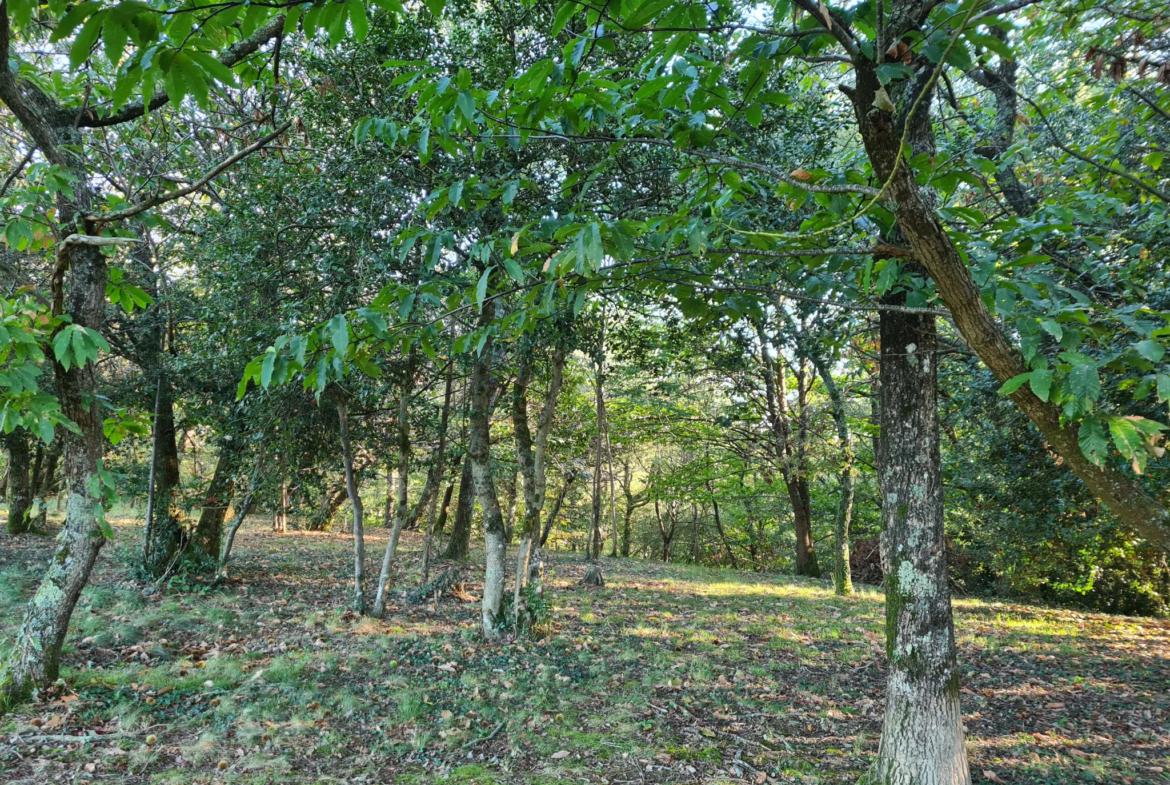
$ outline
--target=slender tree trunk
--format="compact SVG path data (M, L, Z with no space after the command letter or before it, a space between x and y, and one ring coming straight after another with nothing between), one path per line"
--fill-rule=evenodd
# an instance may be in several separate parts
M453 478L448 481L435 523L434 528L434 536L439 536L443 533L448 515L454 489L457 481Z
M353 516L354 560L354 609L359 613L365 613L366 607L364 591L364 549L363 508L355 477L353 453L350 444L346 403L344 398L339 398L337 405L339 420L339 430L345 474L346 491L352 506Z
M30 461L29 434L23 427L18 427L4 438L9 451L9 491L7 529L9 534L16 535L29 531L31 524L28 514L32 503L32 492L29 465Z
M226 578L226 567L229 561L237 532L253 506L255 493L263 460L263 453L258 453L255 459L254 466L243 498L237 507L232 521L223 539L222 549L219 555L219 565L216 580L221 581Z
M471 380L468 457L476 492L484 517L485 547L485 570L482 609L482 631L486 638L498 637L502 620L505 583L506 547L502 514L492 475L490 451L491 392L492 386L491 371L493 342L490 333L474 362ZM494 317L495 309L494 300L483 304L478 327L487 328Z
M48 524L48 497L55 494L57 485L57 470L61 455L59 443L54 443L47 452L46 466L41 483L35 491L35 496L40 499L40 522Z
M521 357L513 386L512 417L518 464L523 477L525 500L525 509L518 552L513 595L514 625L518 631L528 627L533 620L528 613L523 591L529 583L538 595L543 592L543 565L539 555L540 547L538 540L547 485L546 466L547 443L555 420L555 411L563 380L563 368L567 355L566 336L561 336L551 358L549 387L540 410L535 437L529 426L527 393L531 375L532 357L527 352Z
M565 477L563 485L545 519L545 522L540 535L539 545L540 549L544 548L567 495L577 474L571 473Z
M959 680L947 572L937 406L937 361L934 316L883 311L881 315L881 462L879 466L886 578L888 683L882 736L872 778L883 785L964 785L970 782L959 701Z
M519 489L519 474L513 471L508 479L505 483L505 511L504 515L505 529L505 539L508 544L511 544L515 536L514 525L516 505Z
M708 491L711 495L712 500L714 521L722 544L728 556L730 565L734 569L738 569L738 565L736 557L732 548L727 539L726 534L721 519L718 500L715 495L712 483L708 481Z
M410 401L413 391L415 366L413 354L408 360L399 400L398 417L398 470L397 495L393 525L391 529L382 564L372 615L378 619L383 616L399 539L408 517L408 489L412 447L410 435Z
M428 511L428 520L425 538L421 573L420 586L424 586L428 583L436 518L437 489L445 476L446 442L453 387L453 362L448 360L443 406L441 414L439 440L434 471L436 492L431 498ZM443 513L444 519L451 497L452 485L448 484L443 503Z
M828 368L819 357L814 355L812 360L825 385L830 398L834 420L837 428L842 463L838 480L838 503L834 527L834 555L833 578L835 592L839 595L847 595L853 592L850 570L850 552L849 533L854 495L853 452L844 399Z

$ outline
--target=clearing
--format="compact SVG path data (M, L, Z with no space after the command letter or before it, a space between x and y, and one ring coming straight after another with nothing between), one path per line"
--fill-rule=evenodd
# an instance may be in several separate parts
M230 583L214 590L192 581L148 596L129 579L124 552L139 542L139 531L125 522L105 552L74 616L65 656L64 687L0 720L0 779L7 783L430 783L701 783L744 782L855 783L876 751L884 689L883 595L865 586L852 598L834 597L828 582L629 560L603 560L607 586L594 590L576 584L586 565L580 556L549 553L548 620L540 637L496 644L482 641L478 631L480 567L464 564L465 584L437 602L410 605L398 600L383 622L349 612L352 542L345 533L270 532L258 518L241 530ZM1014 783L1170 783L1170 622L959 598L955 601L966 721L974 781ZM54 541L0 536L0 624L9 643ZM400 586L416 586L421 539L406 532ZM366 533L372 569L380 558L385 531Z

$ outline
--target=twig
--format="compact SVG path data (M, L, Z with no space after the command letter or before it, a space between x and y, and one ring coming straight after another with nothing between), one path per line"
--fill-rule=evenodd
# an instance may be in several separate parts
M133 732L120 731L108 734L90 734L82 736L56 735L15 736L9 737L17 742L26 744L33 743L55 742L72 743L88 743L141 735Z
M495 737L505 725L505 722L500 722L488 735L479 737L469 741L462 745L462 749L467 749L483 742L489 741Z

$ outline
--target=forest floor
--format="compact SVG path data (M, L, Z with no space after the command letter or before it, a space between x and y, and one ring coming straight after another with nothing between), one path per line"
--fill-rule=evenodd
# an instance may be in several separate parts
M863 586L853 598L835 598L827 582L630 560L604 559L605 588L578 586L585 564L578 555L550 554L549 619L538 638L485 644L478 633L480 568L468 563L463 591L426 604L394 604L384 622L351 613L351 539L343 533L270 533L256 520L240 533L230 584L213 590L192 582L146 596L125 567L139 531L122 524L76 610L59 691L0 719L0 783L481 783L855 783L877 750L884 687L883 600L877 589ZM1170 783L1170 622L961 598L955 601L971 766L976 783ZM47 538L0 536L0 636L10 642L53 543ZM407 535L403 586L417 584L420 539ZM373 529L366 542L373 570L380 558L385 532Z

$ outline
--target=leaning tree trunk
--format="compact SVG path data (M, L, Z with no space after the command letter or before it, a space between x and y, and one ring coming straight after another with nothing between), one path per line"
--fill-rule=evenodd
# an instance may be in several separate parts
M9 452L9 495L7 529L9 534L16 535L29 531L31 524L29 513L32 502L32 492L30 474L30 455L28 431L21 427L15 429L4 438Z
M363 508L362 501L358 492L353 456L349 436L347 409L344 398L339 398L337 405L339 420L339 431L345 475L346 491L352 506L353 516L354 560L354 609L359 613L365 613L364 576L364 551Z
M64 465L68 492L65 527L58 536L59 544L29 605L8 660L0 676L0 711L28 697L37 687L50 684L58 678L61 651L71 614L105 540L99 500L92 492L102 487L96 471L105 449L102 414L97 389L95 362L78 367L53 363L62 413L78 426L80 434L61 433L66 445ZM58 271L69 273L69 292L66 298L61 277L54 276L54 313L69 313L72 323L99 332L101 328L105 310L106 260L99 246L79 245L60 246ZM61 191L58 201L59 236L84 228L73 223L89 209L92 196L83 166L74 153L55 148L56 142L79 147L80 136L75 129L51 129L38 140L46 157L74 174L77 183L72 200ZM5 62L0 64L0 98L28 124L13 104L24 101Z
M211 482L208 487L201 512L192 538L192 548L197 552L213 559L219 559L223 529L227 510L233 496L237 454L239 449L237 442L233 441L221 441L219 453Z
M463 561L469 557L470 538L475 500L475 490L470 459L464 461L460 478L455 517L450 538L441 558L446 560Z
M471 378L468 457L476 492L484 517L485 547L485 570L482 609L482 629L486 638L498 637L503 614L506 548L503 518L492 476L490 456L491 372L493 341L489 334L479 355L475 358ZM478 326L484 330L494 318L494 301L483 305Z
M224 580L226 576L226 567L229 561L237 532L253 506L254 496L263 462L263 453L258 453L255 459L253 470L244 495L236 510L232 521L223 539L222 551L218 555L218 567L216 577L217 582Z
M408 516L408 494L409 474L411 466L410 413L410 400L413 390L414 365L413 356L407 360L407 367L400 394L398 412L398 457L399 461L397 477L396 500L393 523L385 550L374 604L371 614L376 618L381 618L384 614L393 565L400 537Z

